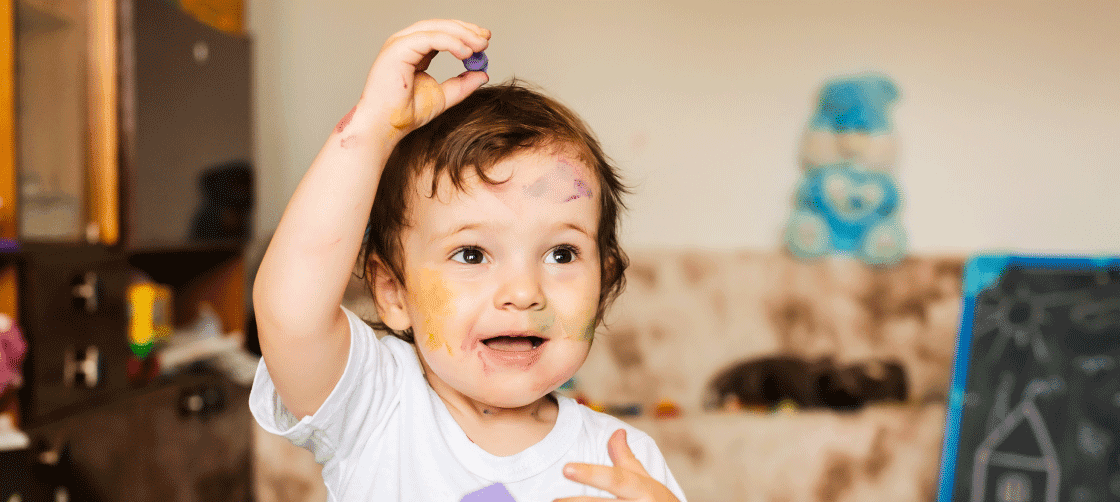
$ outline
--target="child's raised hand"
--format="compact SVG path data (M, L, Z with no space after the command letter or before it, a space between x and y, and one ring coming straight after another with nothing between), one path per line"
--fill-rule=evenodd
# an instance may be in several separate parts
M580 463L570 463L564 468L565 476L574 481L607 491L622 500L649 502L680 502L669 489L649 475L638 459L634 455L627 444L625 429L619 429L613 434L608 442L608 452L614 467ZM554 502L587 502L612 500L596 497L579 496L554 500Z
M440 84L425 71L438 51L445 51L462 60L486 49L491 32L473 24L455 20L428 20L419 22L391 36L383 46L370 71L361 101L373 107L380 119L386 119L395 131L393 135L398 138L422 126L487 82L489 77L482 71L465 72ZM340 132L347 124L340 124Z

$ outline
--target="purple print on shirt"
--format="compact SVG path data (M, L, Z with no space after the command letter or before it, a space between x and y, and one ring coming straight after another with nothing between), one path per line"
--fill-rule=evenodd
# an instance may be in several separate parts
M502 483L497 483L471 493L462 498L461 502L517 502L507 490Z

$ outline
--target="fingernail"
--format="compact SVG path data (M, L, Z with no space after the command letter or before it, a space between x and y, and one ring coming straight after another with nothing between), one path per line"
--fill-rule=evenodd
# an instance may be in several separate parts
M574 466L568 465L566 465L563 471L565 475L571 477L576 475L576 469Z

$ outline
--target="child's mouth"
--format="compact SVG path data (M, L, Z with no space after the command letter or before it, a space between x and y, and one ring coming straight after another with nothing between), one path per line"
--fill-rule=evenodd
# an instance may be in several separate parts
M497 337L489 338L481 341L489 348L498 351L509 352L525 352L530 351L540 346L546 340L536 336L499 336Z

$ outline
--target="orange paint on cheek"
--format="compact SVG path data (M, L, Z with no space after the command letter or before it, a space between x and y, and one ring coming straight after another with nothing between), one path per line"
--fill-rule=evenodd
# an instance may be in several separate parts
M415 282L417 286L413 295L413 303L423 312L425 329L427 333L425 344L430 351L438 350L441 345L446 346L449 355L453 355L451 347L440 334L443 330L443 325L452 312L451 303L454 294L448 287L438 272L430 269L422 269L418 274Z

